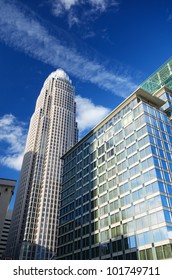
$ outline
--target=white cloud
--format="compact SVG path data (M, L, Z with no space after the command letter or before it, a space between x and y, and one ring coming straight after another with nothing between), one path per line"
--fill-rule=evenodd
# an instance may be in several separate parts
M110 109L99 105L95 105L90 99L81 97L82 96L78 95L76 96L77 112L77 120L78 124L79 132L81 136L86 132L91 129L95 126L109 113L110 113Z
M59 38L52 36L42 22L38 21L34 15L23 7L21 8L17 6L9 0L4 1L0 0L0 40L4 42L8 45L21 51L30 56L35 58L56 68L58 67L62 68L72 75L82 80L91 82L99 87L110 91L119 96L125 97L133 91L137 86L132 81L131 77L113 73L104 67L103 64L86 56L80 54L77 50L77 46L67 47L63 39L62 41L59 33Z
M4 165L13 169L20 170L22 162L26 138L26 130L25 125L23 122L19 122L12 114L8 114L1 117L0 118L0 149L1 153L0 158L0 164Z
M21 168L24 153L24 149L26 140L27 133L26 124L18 121L16 117L11 114L6 114L0 118L0 164L5 166L19 171ZM99 105L95 105L90 99L81 97L82 96L76 95L77 111L77 119L80 136L81 137L100 122L110 111L110 109Z
M23 154L13 154L15 155L11 155L5 156L1 158L0 159L0 164L1 164L15 170L20 171L23 159Z

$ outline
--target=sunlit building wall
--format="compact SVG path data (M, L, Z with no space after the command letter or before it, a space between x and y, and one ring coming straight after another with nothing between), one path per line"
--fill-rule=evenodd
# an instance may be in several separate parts
M128 98L121 104L75 146L63 156L64 163L60 215L58 246L58 259L141 259L161 259L172 258L172 126L171 122L172 94L172 59L164 65L153 75ZM158 84L155 90L146 91L152 81L156 82L154 77L159 77ZM162 81L160 74L165 76ZM167 82L169 88L165 87Z

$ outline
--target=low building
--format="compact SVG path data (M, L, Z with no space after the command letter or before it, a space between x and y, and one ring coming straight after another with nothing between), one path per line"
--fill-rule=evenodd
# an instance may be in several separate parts
M4 255L5 251L7 243L8 236L11 222L12 214L12 210L7 210L6 216L5 219L3 228L0 241L0 259L4 259L5 255L5 253Z
M0 178L0 239L1 241L1 236L4 225L5 217L6 217L7 209L11 200L12 196L13 195L16 182L16 180L13 180Z

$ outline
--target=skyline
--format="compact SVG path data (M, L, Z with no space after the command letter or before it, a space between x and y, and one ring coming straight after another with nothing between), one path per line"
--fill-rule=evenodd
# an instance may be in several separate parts
M1 82L0 89L1 93L0 136L0 177L9 178L18 180L24 146L30 118L34 110L34 106L44 81L56 68L63 68L71 78L76 92L76 101L78 105L77 118L81 132L80 137L84 135L137 88L142 82L158 68L171 56L170 41L172 18L172 1L160 1L158 6L152 1L143 1L139 4L135 1L109 1L101 0L97 1L89 0L86 5L83 1L41 1L21 1L6 1L0 0L1 7L0 16L0 50L2 66L1 71Z

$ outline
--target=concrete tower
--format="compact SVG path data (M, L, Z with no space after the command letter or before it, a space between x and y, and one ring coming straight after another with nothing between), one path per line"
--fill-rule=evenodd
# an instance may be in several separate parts
M76 105L74 99L74 89L71 81L66 73L63 70L59 69L49 75L44 84L36 103L35 111L31 119L30 124L22 167L19 185L14 210L7 248L6 255L16 259L51 259L55 254L57 246L58 210L59 192L60 188L62 164L61 156L77 142L78 134L76 119Z

